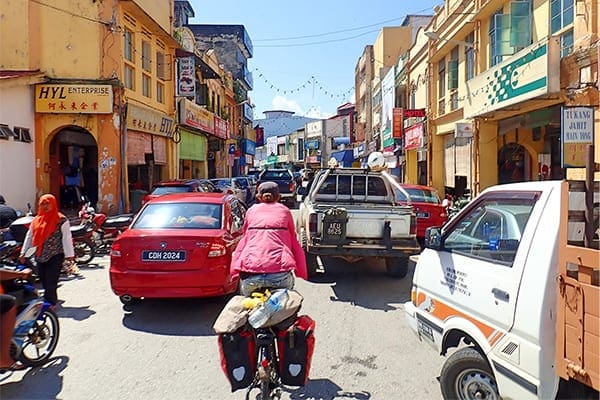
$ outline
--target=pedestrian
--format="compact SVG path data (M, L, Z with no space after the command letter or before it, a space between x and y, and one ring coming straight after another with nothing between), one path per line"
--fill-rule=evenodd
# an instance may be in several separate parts
M7 205L4 197L0 194L0 228L5 228L9 226L12 222L18 218L16 211L11 207Z
M233 254L231 265L231 277L240 277L240 294L247 296L256 291L267 288L293 288L296 276L303 279L307 279L306 259L302 248L297 240L294 221L290 209L279 202L280 196L278 186L275 182L264 182L259 185L256 198L260 202L252 206L247 210L243 228L243 236Z
M37 215L33 220L27 233L21 251L21 262L25 262L24 257L28 249L34 247L36 248L35 257L39 271L39 275L44 291L44 300L54 305L58 304L57 287L62 265L65 259L73 262L74 252L69 220L63 214L59 212L56 198L50 194L45 194L39 198Z

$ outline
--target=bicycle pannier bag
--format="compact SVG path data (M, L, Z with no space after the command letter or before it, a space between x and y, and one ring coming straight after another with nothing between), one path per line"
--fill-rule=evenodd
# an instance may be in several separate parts
M279 332L277 340L279 356L279 373L283 384L291 386L304 386L307 382L309 374L315 341L314 333L315 325L315 321L307 315L302 315L297 318L294 324L287 329Z
M221 359L221 367L231 385L232 392L242 388L248 387L252 382L254 378L256 370L256 364L255 341L252 331L241 329L233 333L227 333L219 334L218 338L220 359Z

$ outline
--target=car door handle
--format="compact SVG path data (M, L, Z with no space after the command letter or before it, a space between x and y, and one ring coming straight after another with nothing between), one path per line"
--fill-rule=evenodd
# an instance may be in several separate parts
M497 288L493 288L492 291L492 292L496 298L505 301L509 301L509 296L508 292L505 291Z

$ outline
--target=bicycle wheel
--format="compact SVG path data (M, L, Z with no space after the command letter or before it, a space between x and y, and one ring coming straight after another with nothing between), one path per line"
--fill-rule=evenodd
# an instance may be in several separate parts
M52 355L57 346L60 330L58 318L54 311L48 309L42 313L42 317L34 321L32 326L26 336L22 337L23 342L21 346L21 350L17 357L19 361L28 367L34 367L44 364Z

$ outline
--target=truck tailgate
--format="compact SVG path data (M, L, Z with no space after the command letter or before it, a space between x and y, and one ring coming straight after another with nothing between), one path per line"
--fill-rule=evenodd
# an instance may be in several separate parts
M410 237L411 221L412 211L410 207L404 207L380 206L371 208L367 207L355 208L338 203L337 207L345 208L348 215L348 219L346 225L346 237L349 239L364 239L369 240L382 238L386 222L390 222L391 234L391 239L400 239ZM332 207L319 207L315 210L320 214L318 220L321 223L323 212ZM319 227L320 232L323 227Z

